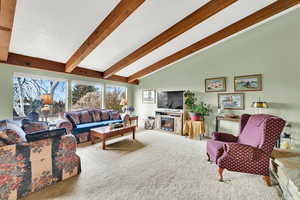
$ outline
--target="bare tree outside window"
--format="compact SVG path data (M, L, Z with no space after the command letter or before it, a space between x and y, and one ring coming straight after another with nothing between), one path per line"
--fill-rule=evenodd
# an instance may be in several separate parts
M125 98L127 98L127 87L115 86L110 85L106 87L105 94L105 108L107 109L111 109L120 111L122 110L122 106L120 104L121 100Z
M50 80L27 77L19 76L13 76L13 115L14 119L26 118L27 117L34 112L39 118L39 120L43 120L42 118L42 114L41 110L43 106L43 102L42 101L41 96L45 94L50 94L52 104L48 106L50 107L49 121L55 121L58 117L58 112L65 112L66 104L66 82L62 81Z
M72 82L72 110L92 109L97 108L102 108L102 87L99 85L88 85L74 82L73 84Z

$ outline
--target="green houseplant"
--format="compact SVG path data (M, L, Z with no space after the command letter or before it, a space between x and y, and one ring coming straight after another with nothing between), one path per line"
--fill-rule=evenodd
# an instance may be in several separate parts
M208 116L211 110L210 107L210 105L205 104L202 102L197 103L198 100L197 99L194 92L192 92L188 90L184 94L185 99L185 103L187 106L191 120L196 121L203 120L204 115L205 116Z

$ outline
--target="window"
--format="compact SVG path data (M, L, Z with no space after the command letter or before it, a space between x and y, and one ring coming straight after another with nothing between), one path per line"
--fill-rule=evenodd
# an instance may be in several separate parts
M102 108L102 86L103 85L84 82L77 82L73 81L72 84L72 110L90 109L97 108Z
M120 103L123 98L127 98L127 88L125 87L109 85L106 86L105 95L105 108L108 109L118 110L121 111L122 107L120 104Z
M54 79L52 78L33 76L18 74L14 74L13 81L13 115L14 119L30 118L30 119L43 121L54 122L58 117L58 112L65 112L66 108L67 90L67 82L63 80Z

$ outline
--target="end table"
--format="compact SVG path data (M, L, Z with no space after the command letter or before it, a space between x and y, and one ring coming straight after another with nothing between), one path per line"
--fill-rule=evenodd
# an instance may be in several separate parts
M129 117L130 125L132 125L132 122L135 122L136 127L138 128L138 116L131 116Z

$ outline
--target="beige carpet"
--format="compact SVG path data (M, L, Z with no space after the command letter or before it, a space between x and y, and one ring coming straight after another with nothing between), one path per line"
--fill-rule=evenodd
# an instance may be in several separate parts
M26 200L58 199L61 200L85 200L89 199L94 200L147 200L151 199L160 200L169 200L182 199L191 200L195 199L230 200L280 200L276 187L267 187L263 182L261 177L247 174L236 173L225 171L225 183L218 182L216 174L216 166L207 162L205 150L206 141L201 141L191 140L184 137L167 134L156 131L140 131L136 137L137 141L132 141L130 136L125 136L121 138L108 141L108 147L105 152L100 148L100 144L88 145L78 148L78 153L81 157L82 161L82 173L78 176L49 187L40 192L29 195Z

